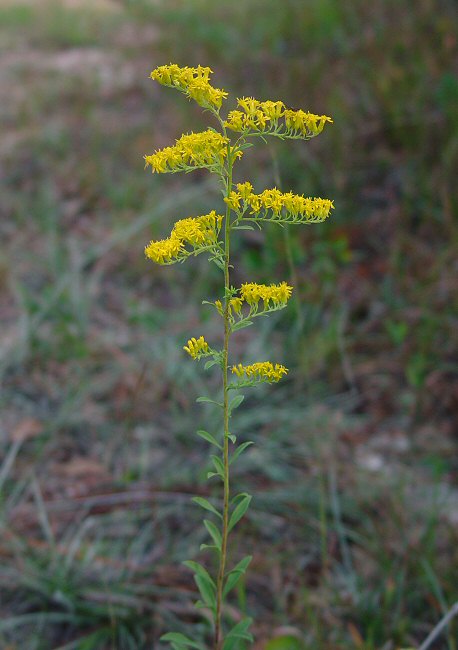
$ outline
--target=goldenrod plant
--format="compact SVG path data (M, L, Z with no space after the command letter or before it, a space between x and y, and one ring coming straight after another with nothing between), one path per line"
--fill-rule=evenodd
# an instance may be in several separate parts
M221 114L221 107L229 95L226 91L213 87L210 82L212 71L209 67L182 67L172 64L157 67L151 74L151 78L163 85L175 89L196 102L213 116L216 128L210 127L203 132L184 134L172 145L145 157L146 164L155 173L191 172L196 169L206 169L219 177L225 208L220 215L213 209L209 214L177 220L168 238L150 242L145 249L146 256L154 262L164 265L172 264L203 253L222 271L221 294L212 301L203 301L213 308L221 322L223 349L215 348L201 336L191 338L183 348L195 360L206 359L205 370L218 366L222 376L222 398L199 397L197 401L211 403L222 411L221 430L212 432L200 430L196 433L211 445L214 452L211 456L212 470L208 474L208 479L221 481L223 494L221 511L206 498L195 497L193 501L210 515L204 522L210 542L201 546L214 552L216 568L213 577L209 570L195 560L184 563L192 572L201 598L195 603L212 625L211 650L237 650L242 644L253 641L249 630L251 618L243 618L234 623L225 609L225 600L245 572L251 560L249 555L233 566L228 566L228 535L247 512L252 497L248 493L230 494L230 467L252 443L248 441L239 444L230 423L233 412L244 401L240 389L279 381L289 372L282 364L263 359L247 365L239 361L230 361L230 341L233 333L252 324L254 319L285 308L294 289L285 282L268 285L247 282L238 287L231 284L231 238L235 232L260 227L267 222L280 225L317 223L326 220L334 206L331 200L306 197L274 188L255 193L251 182L234 183L233 167L252 145L256 138L276 137L282 139L307 140L319 135L331 118L289 108L281 101L261 101L248 97L237 99L237 109L229 112L225 119ZM190 648L205 650L206 646L200 641L172 631L161 638L175 650Z

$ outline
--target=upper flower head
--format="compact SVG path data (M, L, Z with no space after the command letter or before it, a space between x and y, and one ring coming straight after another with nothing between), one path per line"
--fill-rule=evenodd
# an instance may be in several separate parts
M214 88L209 82L209 78L213 71L208 67L199 66L195 67L181 67L175 64L160 66L152 71L150 77L163 85L176 88L194 100L201 106L205 108L213 108L220 109L222 104L223 99L227 97L228 93L222 89Z

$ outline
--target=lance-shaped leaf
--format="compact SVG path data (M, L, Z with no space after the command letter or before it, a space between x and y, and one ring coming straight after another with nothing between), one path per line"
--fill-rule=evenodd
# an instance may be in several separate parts
M240 406L244 399L244 395L238 395L233 398L230 403L229 408L229 413L230 413L234 410L239 406Z
M246 618L241 621L234 626L227 634L223 646L223 650L236 650L239 645L239 640L242 639L252 642L254 637L248 632L248 630L252 622L252 618Z
M228 527L228 531L232 530L232 529L245 514L250 504L252 498L250 495L246 495L238 504L235 508L231 515Z
M221 446L213 435L208 432L204 430L197 430L197 435L211 444L222 450L222 446Z
M204 520L204 524L208 532L212 538L215 545L219 551L221 551L222 541L222 537L220 532L214 523L208 520Z
M222 408L223 408L224 404L220 402L216 401L204 396L201 396L196 399L196 402L201 403L209 403L214 404Z
M221 519L222 519L222 515L216 509L208 500L202 497L196 496L197 497L193 497L192 501L204 509L211 512Z
M251 441L246 441L248 442L243 443L235 450L230 459L230 464L234 463L235 461L240 455L243 451L253 444L255 444Z
M247 556L242 560L227 574L227 578L226 583L224 587L223 594L223 598L234 588L241 577L245 572L252 559L252 556Z
M190 639L184 635L180 633L167 633L161 637L160 641L166 641L170 642L180 648L184 647L185 648L189 647L198 650L205 650L205 647L201 643L195 642Z
M212 455L211 454L211 459L216 470L217 474L221 476L221 478L224 478L224 472L225 474L224 466L222 461L218 456Z

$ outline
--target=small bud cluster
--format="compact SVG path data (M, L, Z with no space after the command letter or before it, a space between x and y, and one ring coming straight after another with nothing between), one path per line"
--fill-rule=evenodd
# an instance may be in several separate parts
M197 339L193 336L187 343L187 345L182 348L195 360L199 358L204 355L210 354L210 349L208 344L202 335Z
M237 99L238 106L243 110L234 110L229 112L225 126L234 131L244 133L251 131L277 135L281 137L296 138L311 138L321 133L327 121L332 123L332 119L325 115L318 115L303 111L287 108L282 101L269 101L261 102L253 98L244 98Z
M208 67L199 66L195 67L181 67L175 64L158 66L153 72L152 70L150 77L165 86L176 88L190 98L194 100L202 107L220 109L222 105L222 101L227 98L228 93L222 89L214 88L209 82L209 78L213 71Z

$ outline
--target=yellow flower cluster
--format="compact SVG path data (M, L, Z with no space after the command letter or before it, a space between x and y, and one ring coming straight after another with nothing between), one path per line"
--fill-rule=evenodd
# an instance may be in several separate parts
M263 300L266 308L272 300L275 306L280 306L286 304L292 293L293 287L289 286L286 282L282 282L278 284L267 285L254 283L243 283L240 290L240 299L244 301L251 306L253 305L257 305L260 300Z
M201 106L205 108L213 107L217 109L221 108L223 99L227 98L228 93L221 89L214 88L209 82L209 78L212 73L211 68L201 66L195 67L181 67L175 64L158 66L149 76L163 85L175 88L186 94L189 97L193 99Z
M198 359L200 356L208 354L210 350L209 346L202 335L197 339L192 337L183 348L194 360Z
M291 192L283 193L276 188L268 189L264 190L261 194L255 194L250 191L253 189L249 182L237 184L237 191L231 191L230 196L224 199L227 204L235 211L240 211L242 201L244 208L251 207L251 214L257 214L263 211L272 210L273 214L272 220L285 220L282 218L282 212L288 213L292 217L288 221L296 222L313 221L317 222L325 220L329 215L334 206L333 202L327 199L304 197Z
M183 171L190 167L211 167L218 163L222 164L227 154L227 146L230 139L209 129L207 131L196 133L184 134L176 141L175 145L157 151L153 154L144 156L146 166L151 165L153 172L160 173ZM238 151L237 156L240 157L243 153Z
M244 98L237 99L239 107L243 110L234 110L229 112L227 121L225 123L226 127L237 132L255 131L269 133L275 132L286 137L304 137L308 138L319 135L327 122L332 123L332 119L324 115L317 115L301 110L295 110L287 108L282 101L269 101L261 102L253 98Z
M170 264L178 261L180 254L185 252L185 244L187 243L196 248L214 243L216 243L221 226L223 216L218 214L213 210L209 214L198 217L189 217L176 222L169 237L163 240L151 241L145 248L145 255L154 262L161 264Z
M232 367L232 372L236 374L239 378L244 379L273 382L278 382L282 377L282 376L287 374L288 370L287 368L280 364L275 364L275 366L270 362L259 362L248 366L244 366L241 364Z

